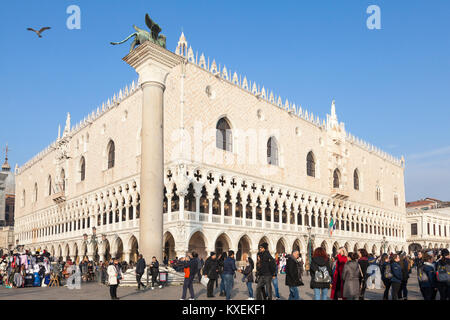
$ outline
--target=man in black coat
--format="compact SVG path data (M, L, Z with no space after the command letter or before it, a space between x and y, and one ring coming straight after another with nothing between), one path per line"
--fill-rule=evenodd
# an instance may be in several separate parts
M207 285L207 297L214 297L213 293L214 285L215 282L218 277L218 262L216 258L216 254L215 252L211 252L210 256L205 262L205 264L203 270L203 275L208 276L206 277L210 280L209 281Z
M301 283L299 275L299 269L297 260L299 256L299 250L294 250L291 255L287 259L285 272L286 272L285 284L289 287L289 300L299 300L299 293L298 288Z
M136 280L138 284L138 286L137 290L140 290L141 286L145 289L146 287L141 281L141 279L144 273L146 266L145 258L144 260L142 253L141 255L140 253L139 258L136 264Z
M156 282L158 286L159 284L159 288L162 288L162 286L158 280L157 282L157 278L159 274L159 263L154 255L152 258L152 261L150 265L150 271L152 278L152 286L151 288L153 291L155 283Z
M259 251L258 255L260 260L259 267L257 270L257 275L258 283L256 289L256 300L263 300L263 295L264 297L263 291L266 286L268 294L267 299L272 301L272 278L276 278L276 264L274 259L268 251L268 243L262 243L259 247Z

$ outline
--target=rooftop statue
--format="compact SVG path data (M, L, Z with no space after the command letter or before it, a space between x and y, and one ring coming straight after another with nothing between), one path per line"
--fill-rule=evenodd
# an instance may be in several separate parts
M120 42L111 42L112 45L116 45L121 44L125 42L131 38L134 37L133 41L130 48L130 52L138 45L142 44L146 41L150 41L161 46L161 47L166 48L166 38L163 34L159 34L162 30L158 24L153 21L150 17L148 12L145 17L145 22L147 26L151 31L151 32L141 29L133 25L133 27L136 31L127 37L127 38Z

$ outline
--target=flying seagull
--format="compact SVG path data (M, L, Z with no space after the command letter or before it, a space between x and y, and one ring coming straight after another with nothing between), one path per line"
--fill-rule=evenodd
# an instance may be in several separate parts
M43 38L42 37L41 33L46 30L48 29L52 29L49 27L45 27L41 28L39 31L32 29L34 28L27 28L27 30L35 32L38 36L39 38Z

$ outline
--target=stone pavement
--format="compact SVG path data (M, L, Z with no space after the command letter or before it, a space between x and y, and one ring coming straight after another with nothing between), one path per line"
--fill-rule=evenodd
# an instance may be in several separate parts
M46 287L11 289L0 287L0 300L102 300L109 299L109 287L95 283L83 283L80 290L74 289L71 290L66 287L52 288ZM137 291L135 287L119 287L118 292L119 298L127 300L177 300L181 298L182 286L169 286L162 289L156 288L153 290ZM235 280L232 296L232 300L244 300L248 298L246 285L241 281L241 274L238 274ZM408 300L423 300L418 287L415 271L413 271L408 284ZM313 290L309 288L310 276L304 276L303 279L305 286L300 287L300 298L306 300L313 300ZM285 275L278 275L281 300L287 300L289 293L289 289L285 284ZM196 282L194 285L195 298L199 300L206 300L206 288ZM382 298L384 289L378 290L366 290L366 300L381 300ZM225 300L225 297L220 297L217 289L215 289L216 298L208 298L208 300ZM255 291L255 283L253 286ZM437 298L440 298L438 293Z

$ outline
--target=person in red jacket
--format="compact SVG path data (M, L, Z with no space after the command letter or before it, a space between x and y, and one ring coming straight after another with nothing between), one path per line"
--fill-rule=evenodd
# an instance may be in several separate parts
M339 298L343 298L343 286L342 275L344 267L347 261L347 253L345 248L341 247L338 251L338 255L336 257L336 265L335 270L333 276L332 289L330 298L333 300L338 300Z

